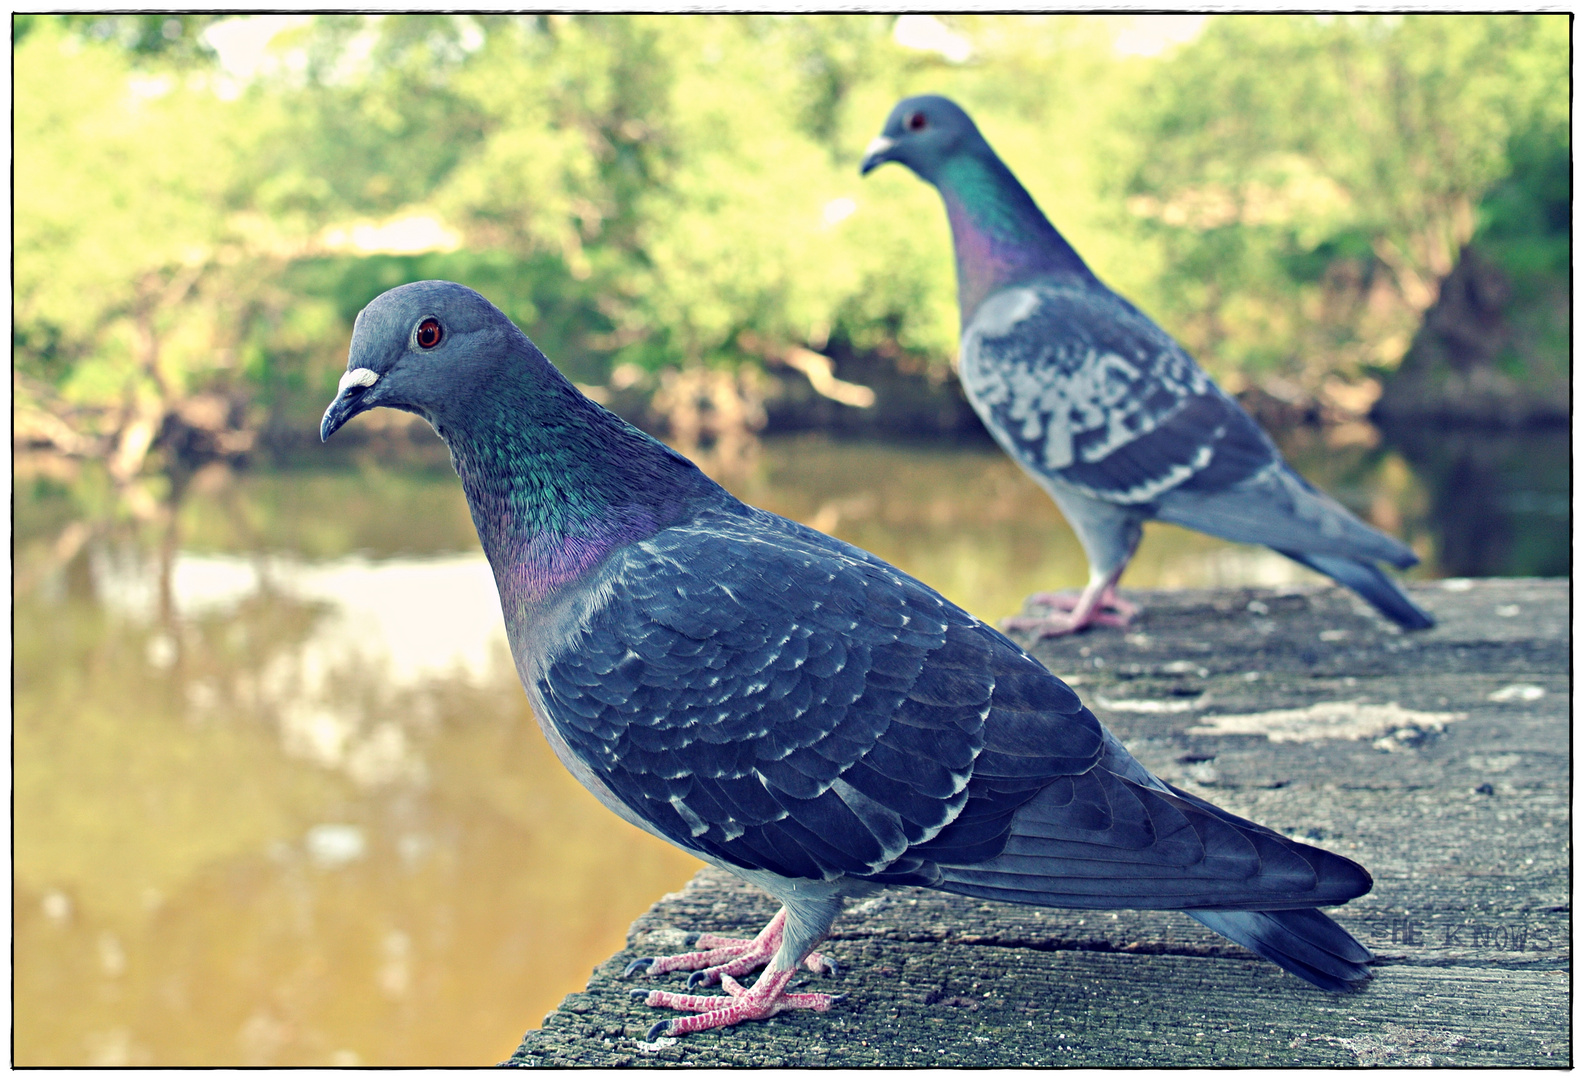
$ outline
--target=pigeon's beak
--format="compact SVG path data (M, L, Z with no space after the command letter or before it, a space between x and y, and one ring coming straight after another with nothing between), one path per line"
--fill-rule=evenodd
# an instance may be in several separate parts
M336 396L324 414L320 428L321 440L325 441L349 419L370 407L370 403L366 400L369 390L381 377L375 372L366 368L355 368L346 372L341 378Z
M866 175L880 164L894 159L889 155L895 144L895 140L885 136L878 136L867 147L860 166L860 175Z

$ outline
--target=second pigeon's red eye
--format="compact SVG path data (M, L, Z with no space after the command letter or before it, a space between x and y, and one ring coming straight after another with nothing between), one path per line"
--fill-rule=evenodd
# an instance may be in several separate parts
M415 336L417 344L423 349L431 349L438 345L442 339L443 333L440 323L434 317L428 317L418 324Z
M927 127L927 118L920 112L915 112L907 116L905 123L908 130L913 131L920 131Z

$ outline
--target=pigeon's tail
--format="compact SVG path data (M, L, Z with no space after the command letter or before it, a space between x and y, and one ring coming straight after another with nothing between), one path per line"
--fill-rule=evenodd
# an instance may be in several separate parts
M988 859L957 861L965 842L1004 827L996 816L972 821L974 799L947 831L917 852L940 857L938 889L982 898L1051 907L1270 912L1342 903L1369 892L1372 882L1366 870L1345 857L1296 841L1230 813L1150 776L1130 758L1116 764L1149 781L1145 784L1105 766L1049 784L1015 812L1002 850Z
M1367 964L1374 959L1373 954L1331 919L1315 908L1274 911L1216 911L1192 910L1187 913L1209 928L1320 988L1332 991L1355 990L1371 977Z
M1427 629L1435 625L1434 618L1413 603L1397 583L1371 562L1338 556L1309 554L1292 550L1281 550L1282 554L1334 579L1356 592L1394 622L1408 630Z

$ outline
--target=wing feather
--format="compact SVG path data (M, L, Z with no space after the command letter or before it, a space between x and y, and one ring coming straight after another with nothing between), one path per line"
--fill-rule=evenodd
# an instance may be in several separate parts
M963 387L993 435L1029 471L1076 493L1119 505L1147 505L1166 492L1187 485L1219 491L1278 459L1274 445L1246 413L1220 390L1174 340L1128 302L1106 290L1069 283L1036 283L1009 289L984 304L964 333L961 352Z
M629 809L675 843L736 865L799 875L934 873L907 851L948 831L970 800L972 776L982 763L990 774L978 801L996 807L991 828L1004 841L1010 812L1038 786L1025 780L1058 760L1087 768L1099 754L1098 726L1069 690L1006 640L922 585L854 549L765 513L672 530L626 551L609 599L546 667L538 688L549 715L571 749ZM1031 754L1013 748L1012 728L996 720L995 689L1005 679L1011 717L1041 713L1052 749ZM986 751L987 724L1004 729L999 751Z
M1069 688L1007 639L922 585L853 548L760 511L678 525L620 554L607 600L547 663L536 686L550 719L571 750L625 808L678 845L720 862L794 878L852 876L933 885L977 895L1086 906L1289 907L1336 901L1368 879L1352 863L1287 840L1160 783L1127 754Z

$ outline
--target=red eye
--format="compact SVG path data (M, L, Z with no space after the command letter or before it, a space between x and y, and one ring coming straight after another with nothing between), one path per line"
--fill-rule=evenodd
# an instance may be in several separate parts
M915 112L908 115L905 120L905 126L910 131L920 131L926 128L928 124L926 117L920 112Z
M427 317L418 325L415 335L415 339L420 348L431 349L437 346L442 340L443 332L440 323L433 317Z

